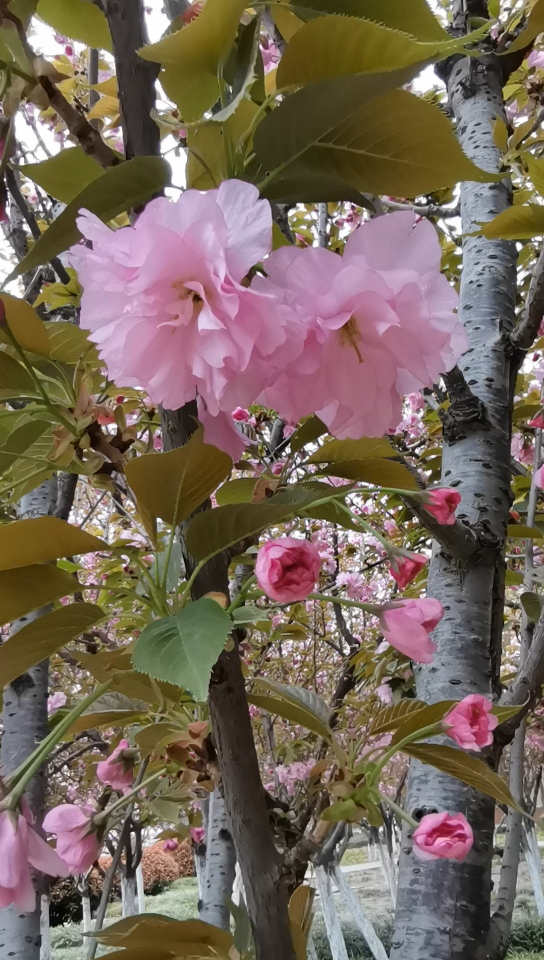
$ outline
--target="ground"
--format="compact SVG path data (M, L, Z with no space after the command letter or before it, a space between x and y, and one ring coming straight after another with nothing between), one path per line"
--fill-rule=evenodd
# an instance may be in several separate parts
M392 912L392 903L380 864L358 870L358 865L366 860L366 850L348 850L341 865L349 868L347 879L359 898L364 909L378 928L390 919ZM196 878L185 878L174 882L169 888L159 895L146 898L147 912L161 913L180 920L196 916L197 894ZM52 960L84 960L85 954L82 935L77 925L65 925L51 930ZM524 862L520 869L515 918L518 922L536 920L536 914L532 889ZM521 951L509 953L509 960L544 960L544 952L533 953ZM351 925L351 915L337 900L343 924ZM120 915L120 903L111 904L108 915L112 920ZM318 901L316 907L316 932L320 941L321 919ZM352 960L359 960L360 952L353 947ZM498 862L493 879L498 880Z

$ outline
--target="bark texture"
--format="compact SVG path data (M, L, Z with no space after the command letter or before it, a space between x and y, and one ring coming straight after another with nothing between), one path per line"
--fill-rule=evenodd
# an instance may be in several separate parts
M482 221L489 221L512 203L509 181L488 184L464 183L461 188L461 213L464 239L460 313L471 343L459 366L476 403L453 399L444 428L442 484L456 488L463 497L457 516L472 527L480 542L480 551L465 560L455 560L435 543L429 573L428 594L442 601L446 614L432 636L439 648L433 664L417 669L417 695L428 702L480 693L490 697L497 690L503 610L504 580L503 548L510 501L510 458L509 359L503 345L513 328L516 284L516 252L513 243L467 236ZM474 847L465 862L443 861L421 863L412 854L409 836L405 833L401 858L396 920L391 960L462 960L486 957L486 939L489 930L494 802L427 766L412 762L407 803L408 812L417 818L435 810L463 811L475 831ZM495 119L504 115L500 66L494 58L484 57L478 60L458 59L451 69L448 87L460 144L477 165L489 171L499 171L501 159L491 133Z
M206 853L202 893L199 902L199 916L203 921L227 930L230 930L230 913L228 902L232 896L236 865L236 857L229 819L224 798L217 787L210 796L208 820L206 831Z
M1 773L6 774L15 769L31 754L48 732L47 698L48 694L48 661L46 660L32 668L4 689L2 718ZM40 905L43 877L36 875L37 902L35 912L23 914L13 906L0 910L0 957L12 960L40 960L41 933L40 928L41 911ZM57 482L55 476L21 499L19 507L19 518L24 519L55 514L56 506ZM44 814L46 784L45 767L41 768L27 786L26 795L31 810L40 824ZM26 624L38 618L45 610L37 610L13 623L12 636Z

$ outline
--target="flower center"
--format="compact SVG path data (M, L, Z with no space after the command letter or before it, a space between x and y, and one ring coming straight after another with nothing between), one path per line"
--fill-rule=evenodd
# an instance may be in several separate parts
M186 286L186 285L182 280L173 282L172 287L177 293L179 300L184 301L191 300L193 305L193 317L198 315L202 308L204 302L201 296L195 291Z
M338 332L342 345L350 347L354 350L357 355L359 363L363 363L364 361L359 348L359 344L361 337L355 320L352 316L340 329Z

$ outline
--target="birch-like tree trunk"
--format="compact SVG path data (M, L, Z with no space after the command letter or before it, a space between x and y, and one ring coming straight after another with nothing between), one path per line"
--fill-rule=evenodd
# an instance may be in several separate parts
M48 733L47 699L48 695L48 660L32 668L4 689L2 718L1 773L6 774L15 769L32 753L38 744ZM37 892L36 909L31 913L23 913L12 906L0 910L0 957L12 960L40 960L40 945L41 941L40 922L41 915L40 902L43 878L35 873L35 885ZM19 518L23 519L56 514L57 478L53 477L22 498L19 507ZM44 766L27 785L26 796L31 810L40 824L44 814L46 782ZM38 618L45 610L38 610L14 622L12 629L12 636L26 624Z
M460 314L471 344L459 365L465 379L447 378L451 403L444 427L442 484L456 489L463 496L457 517L472 527L482 545L478 555L465 561L455 561L435 544L429 572L428 594L443 603L446 613L432 636L439 646L433 664L416 669L417 695L429 703L479 693L491 697L497 690L503 617L504 579L504 544L510 501L510 363L504 340L513 327L516 286L516 251L513 243L468 236L481 223L492 219L511 204L511 185L507 179L492 184L464 183L461 187L463 249ZM487 956L485 944L489 928L494 816L494 802L428 766L412 762L407 803L408 812L416 818L433 811L464 812L474 831L474 847L464 863L445 860L421 863L412 853L408 835L404 835L398 888L396 925L390 960L473 960ZM477 59L459 58L449 64L448 90L460 144L477 165L489 171L499 171L502 160L492 137L495 120L504 116L500 59L488 56ZM467 26L462 2L454 4L454 25L462 30Z
M236 856L225 801L220 791L217 787L210 796L206 840L206 855L202 894L199 903L199 916L203 921L227 930L230 929L230 914L228 902L232 897L236 866Z

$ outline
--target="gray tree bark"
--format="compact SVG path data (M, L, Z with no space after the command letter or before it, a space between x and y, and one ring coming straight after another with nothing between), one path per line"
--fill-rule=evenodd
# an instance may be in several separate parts
M202 894L199 903L199 916L203 921L227 930L230 930L230 911L227 903L232 897L236 866L236 855L225 800L217 787L210 796L207 831L206 832L206 854Z
M32 668L4 689L2 720L3 731L1 747L1 773L6 774L15 769L31 754L39 743L48 733L47 699L48 695L48 661L46 660ZM37 906L33 913L22 913L13 906L0 910L0 957L12 960L40 960L41 933L40 928L40 897L43 890L43 878L36 873ZM19 507L19 517L23 519L56 514L57 481L55 476L21 499ZM43 818L46 786L45 767L42 768L27 785L26 796L31 810L39 824ZM15 634L27 623L36 619L50 608L44 608L21 618L12 625L11 636Z
M489 221L511 204L511 189L508 180L489 184L463 183L461 189L463 245L460 315L471 344L459 365L467 383L450 385L451 407L444 426L442 483L455 488L463 495L457 516L477 533L481 546L477 556L457 563L435 544L429 572L428 595L442 601L446 614L432 636L439 647L433 664L416 669L417 696L429 702L477 693L490 697L497 690L504 597L504 542L510 502L510 368L504 341L513 328L516 285L516 251L513 243L468 236L480 221ZM433 811L464 812L474 831L474 847L463 864L446 860L422 863L413 856L409 835L405 833L400 866L396 921L391 960L473 960L486 956L486 940L489 928L494 815L493 802L449 777L418 763L411 763L407 810L415 818ZM448 80L450 103L457 122L457 135L466 153L483 169L499 171L501 159L492 135L495 118L504 118L501 69L495 57L483 57L477 60L459 59L453 62Z

